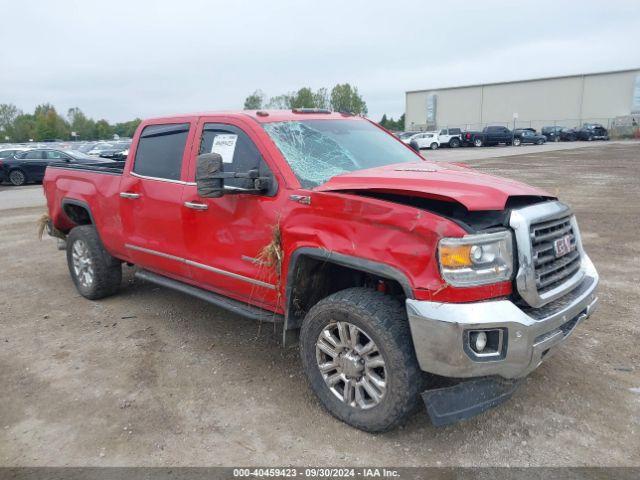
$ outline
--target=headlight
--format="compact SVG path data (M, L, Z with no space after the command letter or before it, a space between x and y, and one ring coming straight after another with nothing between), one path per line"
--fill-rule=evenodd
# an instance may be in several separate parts
M462 287L489 284L510 280L513 269L512 237L510 231L501 231L493 233L470 235L460 238L444 238L440 240L438 249L440 268L444 280L450 285Z

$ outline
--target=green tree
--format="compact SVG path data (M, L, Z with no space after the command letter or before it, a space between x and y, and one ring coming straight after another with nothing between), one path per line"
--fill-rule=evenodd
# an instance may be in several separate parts
M292 98L290 108L315 108L315 97L313 91L307 87L303 87L296 92Z
M13 135L11 137L12 141L19 142L27 142L35 137L35 117L30 114L20 114L15 119L12 126Z
M244 110L258 110L262 109L265 97L264 93L260 90L256 90L245 99L244 106Z
M389 123L390 125L390 123L385 113L383 115L379 123L379 125L380 125L385 128L390 129Z
M99 139L111 139L113 135L113 130L109 123L106 120L102 119L97 121L95 125L94 138Z
M287 93L289 94L284 94L273 97L272 96L267 104L267 108L274 109L291 109L295 93Z
M352 87L349 83L338 84L331 90L330 101L331 107L334 111L341 112L348 112L357 115L366 115L368 111L366 104L358 92L357 87Z
M132 137L134 134L138 126L142 121L139 117L135 119L127 122L117 123L113 126L113 132L121 137Z
M314 104L315 108L325 109L329 109L330 105L328 92L326 88L320 88L313 94L314 100Z
M13 136L14 134L13 129L14 123L17 117L23 113L13 104L0 104L0 142L6 141L5 137L9 137L10 140L13 140Z
M70 108L67 113L67 118L70 125L70 131L75 132L77 136L74 138L85 140L93 138L95 127L95 121L89 118L77 107L73 108Z
M54 107L47 103L36 106L35 113L34 112L35 123L34 139L40 141L50 139L65 139L69 138L69 127L63 118L58 115Z

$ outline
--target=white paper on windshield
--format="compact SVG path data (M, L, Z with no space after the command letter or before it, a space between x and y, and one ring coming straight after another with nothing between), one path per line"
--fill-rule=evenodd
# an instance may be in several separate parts
M238 136L235 134L222 134L215 137L213 143L211 150L212 153L218 153L222 158L223 163L232 163L236 146Z

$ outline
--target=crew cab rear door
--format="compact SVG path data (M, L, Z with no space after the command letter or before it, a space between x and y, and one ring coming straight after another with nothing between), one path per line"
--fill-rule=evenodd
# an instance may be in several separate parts
M183 198L184 235L187 253L194 280L203 287L251 304L272 309L279 304L279 281L274 266L261 256L261 251L277 240L274 234L286 198L274 170L263 153L259 134L266 135L257 124L252 125L250 121L245 122L235 117L210 117L201 119L194 144L190 172L190 180L185 187ZM246 172L253 169L259 170L261 176L271 177L273 185L271 191L263 193L242 193L242 189L250 186L247 179L225 179L225 189L235 189L235 193L225 193L221 198L204 198L199 196L194 181L198 154L214 152L222 155L224 172Z
M131 152L131 161L127 163L120 185L120 213L122 218L125 247L133 263L161 274L186 279L190 277L190 270L185 261L185 248L182 225L184 209L182 203L182 197L188 165L188 158L195 129L195 122L188 118L177 118L167 122L146 124L143 128L138 140Z

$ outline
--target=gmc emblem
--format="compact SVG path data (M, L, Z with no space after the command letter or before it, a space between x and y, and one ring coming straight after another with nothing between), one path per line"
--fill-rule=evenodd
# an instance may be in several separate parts
M571 243L571 235L566 235L558 239L554 240L553 245L555 256L556 258L561 257L575 250L576 246Z

